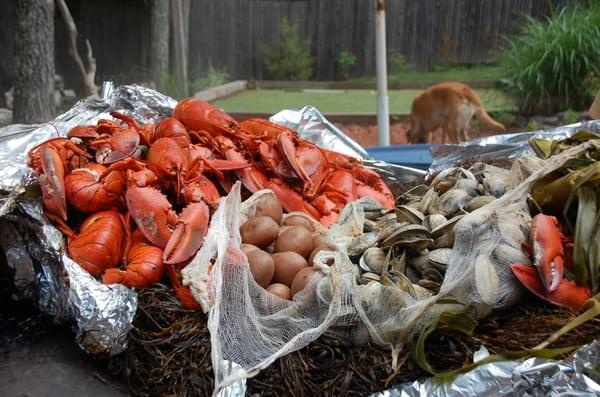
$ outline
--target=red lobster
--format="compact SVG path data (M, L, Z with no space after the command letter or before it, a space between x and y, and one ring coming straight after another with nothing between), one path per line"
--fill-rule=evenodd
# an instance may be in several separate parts
M511 270L521 283L537 296L551 303L576 310L582 306L585 301L591 297L591 291L588 287L579 285L563 276L565 263L570 263L565 256L565 250L563 244L566 240L561 231L558 221L555 217L542 214L538 214L533 218L531 230L533 247L525 246L533 260L534 267L523 264L511 264Z
M165 272L165 267L163 263L163 251L159 248L150 244L145 238L142 232L138 229L132 234L130 247L126 255L125 265L125 269L110 268L105 271L102 280L105 284L111 284L118 283L135 288L142 289L160 281Z
M129 228L121 214L114 210L108 210L95 213L91 215L80 225L78 234L74 234L71 230L63 227L61 229L68 237L67 249L70 257L72 259L93 276L99 276L107 269L116 267L122 258L124 252L126 252L129 239Z

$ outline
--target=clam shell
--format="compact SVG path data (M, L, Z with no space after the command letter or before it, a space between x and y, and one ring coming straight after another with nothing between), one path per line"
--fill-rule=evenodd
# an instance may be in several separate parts
M398 229L391 234L382 242L381 246L386 247L399 246L404 248L410 252L419 252L426 248L434 242L430 237L428 229L420 225L406 225Z
M429 185L435 187L439 182L448 178L452 176L457 172L458 168L454 167L450 167L439 172L433 179Z
M463 208L472 198L467 192L461 189L450 189L445 193L440 196L437 205L437 209L436 213L439 213L445 216L450 216L454 214Z
M500 291L500 281L495 268L489 257L485 256L479 256L475 261L475 282L477 291L481 298L482 302L490 306L496 305L497 298Z
M431 209L436 207L437 202L439 197L437 193L434 189L430 189L423 197L420 202L418 210L423 214L436 213L435 211L431 213Z
M359 281L360 284L365 285L369 284L371 282L379 282L381 278L380 275L370 272L365 272L360 276Z
M489 195L484 195L482 196L478 196L471 199L465 206L465 210L469 212L471 212L488 204L496 199L496 197Z
M434 239L438 238L444 234L449 233L447 232L452 232L455 225L463 216L464 215L459 215L452 218L443 224L442 224L431 231L431 235Z
M407 263L411 268L420 272L425 271L428 267L428 258L429 252L425 251L419 254L409 255L407 258Z
M396 208L396 214L398 222L406 222L414 224L422 224L423 220L425 216L417 209L405 205L401 205Z
M510 245L506 244L499 244L494 250L492 254L492 258L502 263L511 264L516 263L531 264L531 260L527 254L520 248L516 248Z
M386 286L393 286L398 288L404 291L409 293L414 299L418 299L412 283L407 276L400 272L389 272L381 277L381 283Z
M405 204L409 202L420 201L422 197L426 194L429 189L428 185L420 184L410 189L401 195L397 199L397 204Z
M424 279L434 281L438 283L440 283L443 281L444 277L440 271L436 269L432 268L427 268L429 269L424 270L421 274Z
M414 291L415 291L416 299L419 300L424 300L429 298L433 296L433 292L428 289L421 286L417 284L413 284L412 286Z
M498 198L505 194L509 189L509 187L504 178L502 178L494 174L487 174L484 178L483 182L484 192Z
M440 214L433 214L425 217L422 224L431 231L442 225L447 222L447 218L444 216Z
M435 185L435 190L439 193L437 194L442 194L454 187L456 182L457 182L457 178L453 177L449 177L439 182Z
M368 219L365 219L363 226L363 230L366 232L370 232L378 230L377 229L378 224L376 221Z
M440 288L440 284L436 282L435 281L422 279L417 282L418 285L431 291L435 294L437 294L438 293Z
M528 224L526 223L517 221L514 217L502 217L498 220L497 227L499 232L504 240L514 247L520 247L522 243L527 242L528 238L529 232L526 228Z
M388 252L388 268L391 270L398 271L402 273L406 272L407 259L406 258L407 255L405 250L398 256L391 256L391 254L394 250L393 249Z
M444 234L434 240L433 249L436 249L451 248L454 246L455 238L455 233L452 231L449 232Z
M378 237L378 233L374 232L367 232L369 233L364 233L354 238L351 242L348 247L348 255L351 257L356 257L362 254L366 250L371 247L375 246L379 241Z
M436 269L440 270L445 271L447 267L451 257L453 250L449 248L442 248L440 249L436 249L431 251L428 256L428 261L429 265Z
M359 261L359 265L363 270L373 272L377 274L381 274L387 269L388 265L388 259L386 253L381 248L377 247L370 247L364 252Z
M479 195L479 182L475 179L460 179L455 183L454 188L463 190L467 192L470 196L474 197L478 195Z

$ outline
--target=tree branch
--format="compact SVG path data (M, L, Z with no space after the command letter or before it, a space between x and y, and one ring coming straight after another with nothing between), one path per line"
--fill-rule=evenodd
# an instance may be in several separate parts
M77 49L77 28L70 12L64 0L56 0L57 5L63 20L67 28L69 39L69 53L74 59L79 69L83 82L85 96L96 95L98 94L98 88L94 82L96 70L96 62L93 56L91 46L88 40L86 38L87 56L88 67L86 68L82 59Z

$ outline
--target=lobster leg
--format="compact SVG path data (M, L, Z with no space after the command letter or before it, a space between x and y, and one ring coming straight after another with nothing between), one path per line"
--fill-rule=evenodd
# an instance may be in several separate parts
M570 280L563 278L558 285L554 292L548 292L540 280L534 267L523 264L511 264L511 269L516 278L528 289L538 297L553 304L575 310L579 309L591 296L591 292L589 288L580 286Z
M271 179L266 182L262 189L266 188L272 190L281 203L284 209L288 212L298 211L306 213L315 219L318 220L321 216L318 210L309 203L305 201L303 197L279 179Z
M44 205L49 212L55 215L64 221L67 221L67 209L65 188L64 175L64 167L61 159L58 153L51 147L47 146L42 149L41 158L42 173L39 178L43 196L43 201Z
M166 265L167 274L171 282L174 289L175 294L178 299L186 309L191 310L201 310L201 307L197 301L196 301L188 287L182 285L179 275L173 265Z
M165 264L176 264L184 262L197 252L201 245L208 229L209 213L208 206L202 202L190 204L183 210L178 219L174 231L165 248L163 256L163 260Z
M220 195L218 190L214 184L207 178L201 174L191 183L186 183L186 186L181 190L185 201L189 203L202 201L214 208L214 207L218 206Z

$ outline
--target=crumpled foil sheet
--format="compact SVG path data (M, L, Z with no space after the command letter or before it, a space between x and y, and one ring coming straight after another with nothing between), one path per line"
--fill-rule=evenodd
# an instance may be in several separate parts
M296 110L283 110L272 116L269 120L274 123L286 126L297 131L302 138L310 141L322 147L362 159L364 165L378 172L389 185L397 187L405 185L411 185L422 180L426 174L424 170L387 163L373 159L364 148L329 121L315 108L310 105Z
M35 175L27 165L27 154L30 149L49 138L65 136L72 127L79 124L94 124L101 118L110 118L108 112L115 110L128 113L141 122L149 122L171 113L177 101L155 91L136 85L114 87L111 82L103 84L102 95L81 100L74 107L51 122L34 125L10 125L0 129L0 230L2 237L0 245L6 254L8 265L15 270L14 282L19 295L14 298L35 298L42 312L48 315L57 323L74 321L79 345L88 352L100 355L116 355L127 348L127 338L137 307L137 293L121 285L107 286L93 278L65 255L63 235L44 218Z
M409 397L426 396L430 397L441 396L449 397L458 396L556 396L600 396L600 387L598 373L600 366L600 341L595 341L577 350L568 360L560 361L536 358L531 358L521 362L512 360L485 364L458 376L454 381L447 384L436 384L430 379L420 382L406 383L380 393L375 393L371 397ZM476 355L475 362L488 356L486 348L482 348Z
M530 132L524 132L507 134L495 135L464 142L454 145L433 145L431 151L433 162L427 174L431 175L452 166L460 161L467 159L476 159L480 161L503 159L515 159L525 154L534 154L528 143L528 139L533 137L557 140L566 138L571 136L578 131L585 130L596 133L600 133L600 120L592 120L554 128Z

